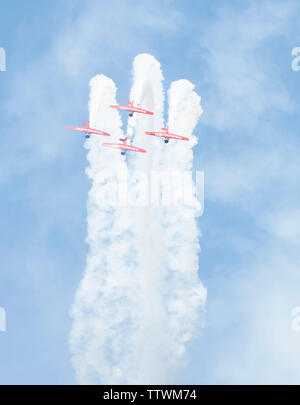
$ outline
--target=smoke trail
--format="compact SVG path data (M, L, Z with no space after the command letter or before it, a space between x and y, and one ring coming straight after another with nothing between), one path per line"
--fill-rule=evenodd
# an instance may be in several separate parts
M199 326L197 322L199 310L204 304L206 292L197 276L198 233L195 220L196 204L186 207L181 204L165 208L142 198L152 191L149 182L153 170L190 169L193 161L192 145L196 143L196 138L191 135L201 112L199 97L193 91L193 86L187 81L174 82L169 92L169 129L192 137L192 142L187 145L175 142L166 146L161 140L144 134L145 130L157 130L163 126L163 109L164 97L162 83L163 78L159 62L152 55L143 54L134 58L133 83L130 95L131 101L155 112L154 116L134 116L128 120L127 135L135 145L146 147L148 154L127 154L126 160L117 151L102 148L100 139L93 136L87 143L89 166L86 173L93 182L88 199L88 237L89 250L85 272L77 292L72 310L73 326L70 337L70 344L73 363L79 383L142 384L166 383L170 369L178 364L184 351L185 345ZM111 80L101 74L91 80L90 101L89 105L91 126L110 132L115 140L122 136L120 116L116 110L107 108L111 104L116 104L116 87ZM120 173L128 177L131 205L119 206L117 199Z
M163 123L163 108L164 98L162 82L163 78L159 62L153 56L146 54L141 54L134 59L133 68L133 84L130 95L131 99L139 103L145 108L155 112L153 116L136 116L133 127L134 142L140 142L148 152L145 156L137 154L130 164L132 172L139 175L131 190L138 196L145 196L143 200L135 207L133 228L137 247L138 273L140 283L139 288L140 304L140 329L137 343L140 354L139 375L139 382L151 384L166 382L168 370L168 348L169 342L166 313L163 297L164 280L166 273L164 245L161 235L161 208L148 205L151 191L150 184L151 171L159 169L162 144L152 137L145 135L145 130L160 128Z
M89 250L85 272L77 292L72 310L73 326L70 337L70 344L73 364L76 371L77 378L80 383L117 383L133 379L134 359L132 353L136 314L134 314L137 303L134 301L136 286L134 275L135 262L131 228L131 215L127 207L117 207L116 194L118 173L126 171L126 164L124 158L117 151L101 148L102 139L95 136L86 143L89 164L87 174L93 182L88 199L88 232L87 241L89 245ZM111 104L115 104L115 97L116 89L113 81L102 75L93 78L90 84L91 88L89 108L90 112L90 122L92 126L110 132L115 139L122 135L120 118L117 111L107 107Z
M190 138L190 142L178 141L172 141L166 146L161 169L169 174L169 182L163 188L163 192L171 195L172 205L164 209L163 222L165 232L166 254L169 273L166 288L167 294L166 301L170 333L170 341L172 341L172 360L179 365L184 357L187 343L203 325L201 321L201 315L206 299L206 291L198 277L198 254L200 249L198 240L199 236L196 220L197 213L200 207L197 198L186 198L188 184L191 188L195 197L195 187L192 178L193 156L192 148L197 142L197 137L193 135L193 131L202 112L200 98L194 91L194 85L186 80L179 80L172 83L168 92L169 104L169 131Z

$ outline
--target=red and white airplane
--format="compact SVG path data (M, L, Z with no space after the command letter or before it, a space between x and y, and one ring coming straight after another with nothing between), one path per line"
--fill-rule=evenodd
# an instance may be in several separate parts
M170 133L168 128L161 128L163 132L148 131L144 134L160 137L165 138L164 141L166 143L170 142L169 141L169 139L182 140L188 141L190 139L173 133Z
M110 136L110 134L94 128L90 128L90 127L89 123L83 123L84 127L69 127L71 126L65 127L69 130L72 130L85 133L85 138L90 138L90 135L93 134L97 135Z
M120 149L122 155L125 155L125 152L128 151L139 152L146 153L146 150L139 148L129 144L127 144L127 139L121 138L118 139L123 143L102 143L103 146L111 148Z
M151 115L155 114L152 112L139 107L134 106L132 101L127 101L127 104L129 104L124 106L120 105L110 105L111 109L112 108L129 111L129 117L132 117L134 112L139 113Z

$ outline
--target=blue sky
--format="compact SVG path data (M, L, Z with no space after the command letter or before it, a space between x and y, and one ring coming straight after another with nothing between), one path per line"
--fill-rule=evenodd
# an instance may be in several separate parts
M0 176L1 198L1 261L0 304L7 312L7 332L0 332L0 383L41 384L76 383L69 356L68 338L71 325L69 310L84 267L87 248L84 242L86 234L86 201L89 183L84 171L87 164L81 138L66 133L64 126L87 120L88 81L95 73L105 73L117 83L119 100L126 99L130 88L132 58L141 51L153 54L162 64L166 90L172 81L185 77L192 81L202 99L203 114L196 131L200 139L195 152L196 169L205 170L205 212L198 222L202 232L199 260L199 275L208 290L206 325L202 336L190 345L188 366L173 378L176 383L299 383L300 334L291 329L291 309L300 305L299 202L299 115L300 73L291 70L292 48L300 46L299 7L296 1L154 1L150 2L104 1L25 2L13 0L0 7L0 47L6 48L7 72L0 72L1 167Z

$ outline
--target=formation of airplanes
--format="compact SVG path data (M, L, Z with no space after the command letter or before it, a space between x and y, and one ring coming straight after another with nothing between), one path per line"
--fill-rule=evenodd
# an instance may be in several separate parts
M120 138L120 143L113 142L111 143L102 143L102 146L110 148L119 149L122 155L125 155L125 152L128 151L144 153L148 152L146 150L135 146L128 143L128 139ZM176 134L169 132L169 128L161 128L161 131L146 131L144 134L163 138L165 143L168 143L170 139L185 141L189 141L189 138ZM110 136L110 134L106 132L93 128L91 128L89 123L83 123L82 126L71 127L71 126L65 127L69 130L73 130L79 132L84 133L87 140L91 135L95 135ZM134 106L133 102L129 101L128 100L127 105L110 105L111 108L128 111L129 117L132 117L134 113L138 113L150 115L153 115L154 113L138 106Z

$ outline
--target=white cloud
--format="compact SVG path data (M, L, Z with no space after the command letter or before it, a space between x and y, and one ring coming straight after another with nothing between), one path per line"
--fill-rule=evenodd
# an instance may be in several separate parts
M268 41L284 35L289 29L289 24L294 11L293 3L278 3L262 1L253 3L248 7L241 10L224 8L220 9L215 20L205 32L201 41L207 51L207 70L205 74L206 80L213 84L209 98L206 102L207 113L204 117L206 123L220 130L237 127L246 127L251 128L256 125L261 117L267 113L273 114L277 111L290 111L293 107L293 103L287 91L280 80L274 72L272 61L268 52Z
M208 322L206 332L213 337L215 351L208 357L210 365L205 367L204 373L210 375L210 380L219 383L257 384L272 383L299 383L300 337L291 329L291 309L299 305L299 254L296 247L299 242L299 203L298 188L299 170L298 157L299 143L292 124L284 121L286 112L292 112L296 105L287 91L286 83L272 64L276 59L269 49L285 37L290 31L297 8L294 2L255 2L242 9L223 9L204 34L204 41L208 51L206 80L213 85L209 101L204 101L205 121L208 131L212 128L218 132L211 131L214 140L207 143L209 149L200 153L204 160L198 163L205 168L206 188L206 198L218 204L218 215L233 215L226 221L230 229L222 229L224 235L215 242L220 252L225 247L229 258L214 264L217 270L207 284L210 292L207 313ZM237 240L235 233L241 235L238 248L234 246ZM237 221L231 229L230 218ZM287 66L290 61L287 51Z
M299 380L300 337L291 327L291 310L299 304L299 267L291 260L287 259L283 251L277 250L277 254L272 250L265 253L263 250L252 260L235 274L222 281L223 287L227 292L224 296L216 298L215 307L227 307L227 312L222 312L222 323L213 325L216 334L223 337L223 345L217 346L218 351L213 371L215 383L227 384L298 384ZM226 346L226 352L221 350ZM231 330L230 335L225 332Z
M65 20L58 32L53 33L50 44L46 44L40 55L30 62L27 68L14 74L10 87L9 95L3 106L7 114L9 125L2 129L3 133L17 134L17 141L12 145L11 136L5 137L1 145L3 158L0 181L7 181L10 175L19 174L37 167L42 164L52 163L57 159L64 160L71 159L76 145L73 137L66 133L65 126L71 122L87 115L86 103L88 91L88 81L92 75L101 71L112 71L119 75L122 74L124 63L129 63L136 49L152 50L151 34L158 32L162 35L168 35L176 30L180 21L179 14L169 9L169 2L165 1L155 4L144 1L134 5L134 14L130 3L123 3L113 0L108 3L89 1L80 5L79 10L74 18ZM68 3L71 11L73 3Z
M274 208L266 215L262 219L263 224L270 233L275 237L281 239L286 242L293 244L298 244L300 240L300 210L299 206L293 207L290 203L285 204L284 202L280 206Z

